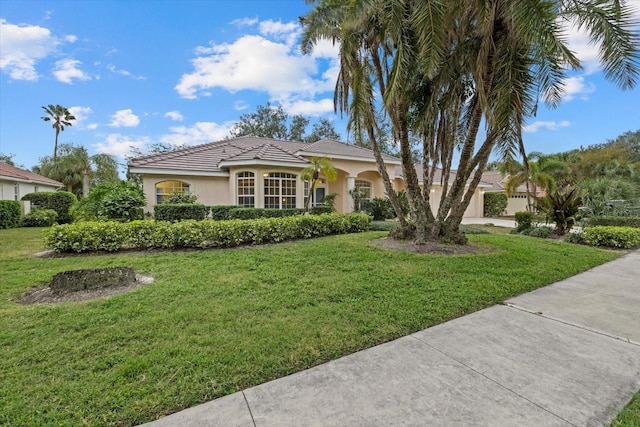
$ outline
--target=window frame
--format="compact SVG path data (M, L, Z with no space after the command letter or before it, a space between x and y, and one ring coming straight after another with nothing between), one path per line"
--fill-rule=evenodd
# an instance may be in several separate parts
M175 193L190 195L191 193L191 185L186 182L178 180L165 180L154 183L155 194L155 198L156 204L160 204L168 195ZM166 188L159 188L158 185L160 184L164 184L166 183L180 183L180 191L176 191L176 185L172 186L170 192L166 192L160 193L159 190L166 190Z
M264 208L283 209L297 208L297 191L298 175L290 172L277 172L265 172L263 175L263 198Z
M256 188L256 176L255 172L249 171L244 171L236 173L236 203L238 207L255 208Z

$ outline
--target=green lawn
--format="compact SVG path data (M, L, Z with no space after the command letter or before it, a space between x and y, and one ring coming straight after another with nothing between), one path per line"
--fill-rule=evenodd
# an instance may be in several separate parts
M618 416L611 424L611 427L640 427L640 391L636 393L632 400L623 410Z
M388 251L367 244L385 232L372 232L271 245L223 250L92 255L39 259L27 256L42 249L42 229L0 230L0 425L21 426L132 425L322 363L477 310L585 270L617 257L621 253L520 236L489 234L469 236L471 243L485 247L482 255L448 256L421 255ZM14 301L20 295L51 280L54 274L63 270L126 265L155 276L156 282L128 293L90 302L23 306Z

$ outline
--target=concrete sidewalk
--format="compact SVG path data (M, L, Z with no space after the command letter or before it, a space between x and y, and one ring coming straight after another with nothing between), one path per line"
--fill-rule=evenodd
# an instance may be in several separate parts
M601 426L610 422L640 388L640 250L568 279L512 299L505 303L445 323L394 341L164 417L145 426L444 426Z

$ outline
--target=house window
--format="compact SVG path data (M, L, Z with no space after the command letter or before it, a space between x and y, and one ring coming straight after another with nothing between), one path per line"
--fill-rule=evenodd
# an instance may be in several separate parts
M34 187L34 192L39 192L39 187L40 186L36 185Z
M247 207L251 208L255 207L255 176L253 172L242 172L237 174L237 205L243 207Z
M14 185L14 200L18 201L19 199L19 185L20 184L16 183Z
M372 189L371 182L362 180L356 180L355 183L355 188L360 192L360 196L361 200L371 200L372 196Z
M190 185L181 181L163 181L155 184L156 194L156 202L157 204L161 203L168 195L176 193L177 194L183 194L190 195Z
M265 174L264 179L264 208L277 208L279 209L296 208L296 196L297 176L294 174L274 172Z

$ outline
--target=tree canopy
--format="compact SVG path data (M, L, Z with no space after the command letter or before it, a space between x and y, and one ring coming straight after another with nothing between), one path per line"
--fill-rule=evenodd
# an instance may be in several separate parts
M311 143L326 138L340 139L340 135L335 129L333 122L325 118L318 119L313 125L310 133L306 134L307 128L312 119L301 115L296 115L292 116L285 112L282 106L272 106L269 102L265 105L259 105L255 112L241 115L240 119L233 127L230 132L232 137L253 136Z
M57 104L56 105L50 104L47 106L40 107L45 111L46 115L40 118L46 122L52 121L52 126L55 130L55 141L53 155L53 163L56 163L58 151L58 137L60 132L64 131L65 126L72 126L72 121L76 120L75 116L73 116L67 108Z

